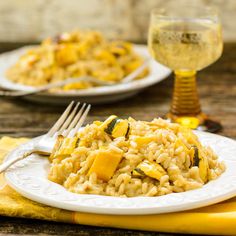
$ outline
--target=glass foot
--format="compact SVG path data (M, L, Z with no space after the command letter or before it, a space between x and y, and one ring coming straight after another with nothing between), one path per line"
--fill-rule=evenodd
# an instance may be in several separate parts
M171 122L174 122L182 125L189 128L197 130L204 131L208 132L215 133L221 130L222 129L222 125L218 122L212 120L207 117L206 115L202 113L196 116L177 116L170 113L169 114L168 112L167 117Z
M199 125L196 129L202 131L204 131L213 133L220 132L218 131L222 130L223 127L222 126L219 122L211 120L212 119L205 119L203 123Z

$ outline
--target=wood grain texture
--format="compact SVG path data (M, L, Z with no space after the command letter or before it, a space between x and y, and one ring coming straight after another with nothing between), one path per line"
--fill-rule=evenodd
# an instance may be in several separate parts
M210 115L215 119L221 121L224 128L220 134L236 139L236 77L236 43L225 44L225 49L223 55L220 60L213 65L200 72L198 76L198 87L203 111ZM0 136L8 135L17 137L21 136L32 137L45 133L62 112L65 107L55 106L47 106L39 105L21 100L2 100L0 102ZM173 85L173 79L170 77L164 81L146 90L134 97L127 100L107 105L101 105L93 106L88 118L86 122L90 122L96 119L104 119L111 114L115 114L122 117L126 117L131 116L137 119L150 120L158 116L163 116L169 109ZM0 234L19 234L36 235L40 234L53 235L141 235L174 235L172 234L156 234L146 232L93 227L45 222L33 220L29 220L0 217ZM0 45L1 52L7 48L9 51L10 45Z
M59 223L53 222L49 222L34 220L10 218L6 217L0 217L0 235L9 235L7 234L16 235L57 235L70 235L70 236L74 235L83 236L114 236L112 235L119 236L173 236L176 234L167 234L151 232L138 231L106 228L95 227L91 226L76 225Z

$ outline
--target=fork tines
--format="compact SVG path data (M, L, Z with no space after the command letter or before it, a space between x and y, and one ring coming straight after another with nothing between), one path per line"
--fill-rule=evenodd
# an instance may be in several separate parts
M91 107L91 105L86 103L80 104L80 102L76 103L73 100L67 107L63 113L54 125L49 131L47 134L48 135L52 137L56 134L58 135L61 134L65 137L72 137L77 133L79 129L83 124Z

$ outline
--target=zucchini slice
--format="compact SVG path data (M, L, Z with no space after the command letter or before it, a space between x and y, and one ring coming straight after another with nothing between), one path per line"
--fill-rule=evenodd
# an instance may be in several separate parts
M197 146L193 145L191 149L192 153L191 158L192 166L198 166L199 168L199 173L202 180L205 184L208 180L208 171L209 167L207 159L204 155L201 154Z
M199 162L199 166L198 164L199 168L200 176L203 182L206 183L208 180L208 171L209 167L208 162L206 157L201 155L200 161Z
M100 126L100 128L104 130L107 129L108 126L112 121L113 120L118 117L114 115L112 115L106 119Z
M190 150L190 154L191 162L192 166L199 166L200 159L199 158L199 154L198 147L194 145L193 145Z
M163 167L159 164L154 162L151 162L147 160L145 160L139 164L132 172L133 176L140 177L142 177L147 176L155 179L160 180L160 178L166 174L166 172Z
M144 170L143 172L140 168L136 167L132 172L133 177L145 177L146 176L144 172Z
M107 125L107 126L104 131L108 134L112 136L113 138L122 137L127 137L129 133L130 127L128 120L124 119L121 119L117 117L114 117Z

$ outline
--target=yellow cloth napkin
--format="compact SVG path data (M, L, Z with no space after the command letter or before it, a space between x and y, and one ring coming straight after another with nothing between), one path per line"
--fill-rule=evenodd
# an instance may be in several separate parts
M236 235L236 198L211 206L184 212L164 214L154 215L132 216L122 216L94 214L68 211L47 206L34 202L23 197L8 186L7 185L2 175L0 175L0 215L22 217L41 219L89 225L107 227L112 227L130 229L164 232L200 234L227 235ZM6 154L14 148L27 140L23 138L17 139L7 137L3 137L0 141L0 164L2 161Z

